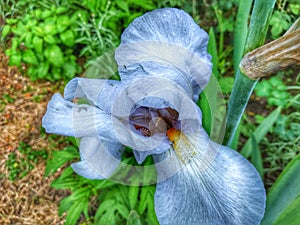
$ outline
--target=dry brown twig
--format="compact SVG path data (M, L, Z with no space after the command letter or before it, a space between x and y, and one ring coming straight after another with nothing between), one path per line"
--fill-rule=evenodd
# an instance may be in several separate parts
M298 18L288 31L280 38L262 46L252 51L244 56L240 64L240 69L242 73L246 75L250 78L255 80L259 78L272 75L279 71L287 68L294 65L300 65L300 18Z

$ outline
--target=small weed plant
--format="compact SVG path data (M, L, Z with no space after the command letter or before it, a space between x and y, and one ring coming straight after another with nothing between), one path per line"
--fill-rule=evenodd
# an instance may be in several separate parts
M46 150L33 150L31 146L24 142L20 142L18 147L18 151L9 154L8 159L6 162L6 166L8 170L8 178L12 181L13 181L24 178L30 171L34 169L35 165L37 164L39 160L45 160L48 158L48 154Z

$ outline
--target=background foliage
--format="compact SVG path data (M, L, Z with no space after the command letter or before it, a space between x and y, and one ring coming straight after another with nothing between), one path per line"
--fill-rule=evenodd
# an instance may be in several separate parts
M209 34L210 38L208 50L212 56L213 66L213 73L221 87L227 102L234 83L234 73L242 56L237 54L239 47L245 44L241 33L240 22L248 19L251 7L251 1L234 0L226 1L205 0L201 1L163 0L144 0L140 1L132 0L121 1L95 0L40 0L7 0L0 2L1 18L5 25L1 27L1 43L10 59L10 65L15 65L33 80L44 79L54 82L62 80L67 81L79 75L101 55L119 44L121 32L136 17L149 10L164 7L179 7L190 13L193 17ZM231 147L237 149L255 165L264 180L265 186L269 190L267 212L263 224L299 224L300 219L293 214L300 205L299 200L300 180L299 173L300 119L299 68L294 68L258 82L249 105L243 117ZM7 166L10 173L9 178L13 180L23 178L32 169L37 160L47 160L46 176L53 174L60 168L65 168L62 173L51 185L58 189L69 189L71 194L60 202L60 214L67 212L66 224L76 224L78 220L82 224L158 224L154 211L153 198L155 186L126 186L106 180L100 181L91 181L74 174L69 164L79 159L76 140L72 139L62 139L66 147L59 151L54 151L49 155L44 151L35 152L25 143L20 142L18 157L13 153L7 161ZM267 41L278 38L285 32L299 15L300 5L297 0L278 0L271 18ZM210 111L203 95L200 104L205 118L210 118ZM137 164L129 150L126 154L126 163ZM207 120L202 122L208 133L213 125ZM293 198L282 193L285 188L290 188ZM57 141L58 137L52 135L48 137ZM3 103L10 101L10 97L6 96ZM144 164L152 164L150 158ZM291 179L294 185L288 184ZM286 222L289 217L294 219ZM279 176L285 167L284 172Z

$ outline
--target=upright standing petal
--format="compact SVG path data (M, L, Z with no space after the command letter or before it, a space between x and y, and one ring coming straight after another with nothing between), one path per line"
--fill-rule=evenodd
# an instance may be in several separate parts
M134 78L131 72L135 69L138 70L144 70L144 76L150 75L146 72L151 70L151 66L160 67L168 67L171 69L176 69L178 73L174 73L177 78L173 81L181 80L182 75L191 85L194 93L194 100L197 100L199 93L207 84L210 77L212 65L210 61L210 57L207 51L208 36L206 32L199 27L189 15L182 10L171 8L164 8L155 10L147 13L142 16L137 18L126 28L121 37L121 45L117 48L115 57L119 67L119 72L122 80L129 80ZM162 74L158 74L165 78L169 78Z
M174 137L178 145L175 148L175 152L171 149L168 156L177 159L172 163L178 165L173 168L181 167L175 175L167 178L163 167L157 167L159 180L165 180L157 184L155 196L155 207L157 218L161 225L180 225L184 224L191 225L197 224L206 225L258 225L263 217L266 197L264 187L260 177L253 165L244 158L238 153L226 147L210 142L205 133L202 137L195 139L180 133L179 137ZM187 138L189 139L190 145L180 143ZM182 151L179 154L185 154L185 158L180 157L177 151ZM185 146L192 149L177 149ZM173 167L168 165L168 169Z

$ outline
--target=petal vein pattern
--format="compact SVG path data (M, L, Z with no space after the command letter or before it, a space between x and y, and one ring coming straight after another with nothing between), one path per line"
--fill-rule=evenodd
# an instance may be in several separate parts
M182 10L171 8L164 8L155 10L145 14L143 16L136 19L126 28L121 37L121 45L117 48L115 57L119 67L119 71L122 81L130 80L134 78L132 70L144 70L144 76L150 76L147 72L153 70L151 67L155 64L158 71L162 71L158 67L174 69L179 71L177 80L181 80L180 76L184 76L191 83L194 94L193 99L197 101L200 91L204 89L208 82L210 77L212 65L210 61L211 57L207 52L208 34L199 27L189 15ZM163 77L168 78L168 76Z
M113 132L113 128L111 120L111 115L96 107L90 105L82 104L78 105L69 101L65 100L60 94L55 94L52 98L48 104L46 114L44 115L42 123L48 133L60 134L61 135L78 137L78 138L86 136L91 137L96 137L100 139L109 141L114 142L118 142L118 140Z
M176 144L173 148L192 148L190 149L181 149L181 151L190 152L194 153L188 157L188 161L183 162L178 154L178 149L171 150L166 154L168 158L172 158L172 166L157 166L158 177L162 180L161 176L166 176L166 170L177 167L182 167L174 176L168 177L163 181L157 184L155 196L155 208L158 219L161 225L179 225L183 224L192 225L196 224L211 225L222 225L226 224L231 225L259 225L264 213L266 197L264 187L260 177L253 165L235 151L210 141L203 130L202 137L188 136L181 134L173 140ZM184 146L182 138L188 139L191 143ZM154 156L155 161L161 161L160 156Z

